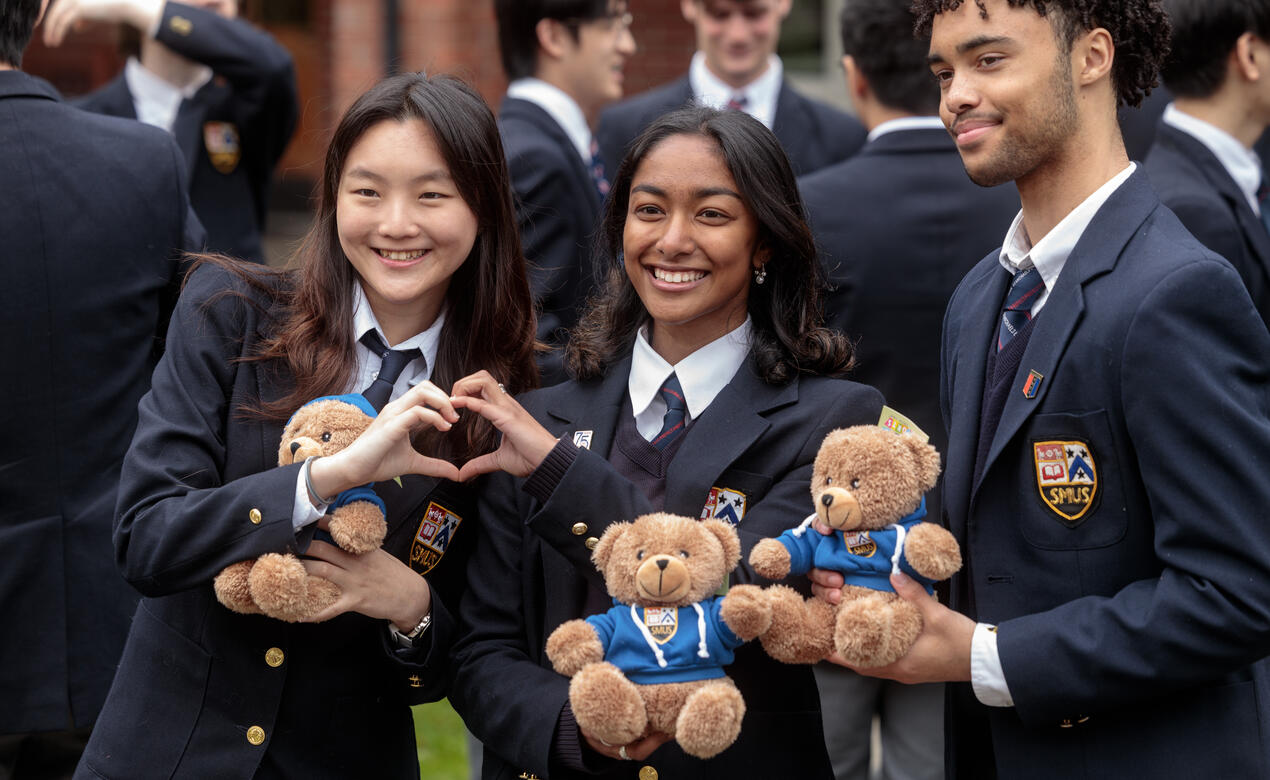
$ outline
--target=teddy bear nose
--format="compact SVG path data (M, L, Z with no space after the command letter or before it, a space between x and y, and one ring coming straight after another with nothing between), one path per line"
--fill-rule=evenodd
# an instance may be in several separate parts
M826 507L830 507L833 503L834 499L833 495L829 493L825 493L821 498L821 503Z
M657 567L661 570L665 570L669 562L667 559L663 558L657 560L656 563Z
M301 444L297 441L293 441L290 445L290 451L293 456L300 448Z

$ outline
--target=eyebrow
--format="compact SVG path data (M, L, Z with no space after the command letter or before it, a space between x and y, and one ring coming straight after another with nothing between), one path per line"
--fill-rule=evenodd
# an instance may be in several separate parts
M446 169L438 168L415 177L410 180L411 184L434 181L450 181L452 177ZM348 171L346 177L361 177L376 182L386 182L386 177L366 168L358 166Z
M1002 36L980 35L965 41L956 46L956 52L962 54L984 46L1015 42L1008 36ZM937 52L931 52L927 58L928 65L944 61L944 57Z
M725 187L709 187L696 190L693 195L696 200L718 195L734 197L739 200L744 200L740 194L732 190ZM666 191L654 185L648 184L641 184L633 186L630 193L646 192L657 197L667 197Z

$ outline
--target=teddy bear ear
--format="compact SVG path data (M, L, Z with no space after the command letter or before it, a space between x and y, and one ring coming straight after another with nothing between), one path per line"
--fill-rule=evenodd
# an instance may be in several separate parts
M735 529L728 523L722 520L714 519L699 521L700 526L718 539L723 549L726 571L730 572L737 566L740 560L740 541Z
M617 540L633 525L629 522L619 522L609 525L600 538L591 555L592 560L602 575L605 571Z
M941 467L941 456L934 446L914 436L905 433L901 437L913 454L918 471L918 478L924 492L933 489L937 482Z

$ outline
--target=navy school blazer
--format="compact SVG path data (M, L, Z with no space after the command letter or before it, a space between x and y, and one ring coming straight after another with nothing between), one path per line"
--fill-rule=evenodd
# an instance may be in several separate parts
M470 488L429 478L409 477L375 486L387 505L388 533L384 547L426 574L433 589L433 624L421 649L399 653L390 645L384 622L350 613L321 624L294 624L231 612L217 602L210 582L226 565L273 551L301 551L308 540L297 540L290 523L299 464L276 466L282 423L244 418L239 406L281 397L290 385L275 365L242 361L271 326L266 298L220 268L204 266L191 275L174 315L166 353L155 372L152 391L141 400L138 430L124 465L114 537L119 566L127 580L143 594L114 684L79 768L79 777L139 778L419 776L409 704L443 697L449 677L448 657L465 557L478 528ZM449 528L448 548L428 522ZM247 301L227 291L247 293Z
M1176 214L1186 228L1206 247L1228 260L1240 274L1263 321L1270 321L1270 234L1240 189L1221 163L1203 143L1189 134L1161 121L1155 137L1155 142L1146 160L1145 169L1162 202Z
M557 719L567 699L568 679L553 672L544 652L546 637L562 622L583 616L588 582L604 588L586 543L613 524L654 510L645 496L607 462L621 414L630 414L627 387L630 357L613 366L604 380L567 383L525 395L523 405L554 434L587 442L544 505L520 489L523 480L496 474L478 500L485 527L471 559L452 703L485 747L484 778L514 778L526 773L546 777ZM825 434L838 427L878 423L882 401L876 390L848 381L802 376L783 386L767 385L759 377L749 360L689 429L668 470L664 510L697 518L713 496L743 497L744 511L737 526L742 542L742 563L730 581L764 583L744 563L753 545L801 522L812 510L809 488L813 459ZM756 641L741 647L728 671L746 698L747 712L738 743L708 763L686 756L671 742L643 762L607 762L603 777L632 779L645 764L655 767L663 776L828 778L832 775L823 740L817 691L810 667L783 665L768 658Z
M1103 204L1075 248L1035 323L978 482L973 481L986 362L1009 277L994 251L969 273L950 302L944 328L941 401L950 436L943 501L951 530L968 554L968 567L951 580L951 605L998 626L999 657L1016 706L975 709L989 721L998 771L1001 778L1265 777L1270 769L1270 694L1265 657L1270 651L1270 532L1265 519L1270 502L1270 337L1233 267L1192 239L1138 170ZM965 712L948 713L950 761L974 745L976 735L957 731ZM969 610L967 576L972 577L975 610Z
M565 381L562 346L567 342L567 331L577 323L587 299L598 282L592 256L592 240L601 212L601 197L588 168L564 129L541 107L521 99L505 98L500 107L498 121L516 201L516 213L535 302L539 305L538 340L557 348L539 357L544 386Z
M787 80L781 82L772 129L788 156L795 175L804 175L850 157L864 145L867 134L862 124L850 114L800 94ZM689 104L694 99L687 74L681 78L619 102L602 113L597 135L603 158L612 176L625 155L628 146L649 124L664 114Z
M155 39L182 56L210 67L216 76L191 97L182 101L171 130L185 157L192 205L208 231L209 249L238 258L264 262L262 241L272 172L290 140L298 119L297 89L291 55L272 36L241 19L226 19L211 11L175 2L166 2ZM78 107L97 113L136 119L135 104L123 72L103 87L74 101Z

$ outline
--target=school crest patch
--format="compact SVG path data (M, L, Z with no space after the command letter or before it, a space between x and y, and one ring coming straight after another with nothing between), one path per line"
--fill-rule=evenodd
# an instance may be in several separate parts
M644 607L644 622L650 634L658 644L665 644L677 633L678 621L678 609L673 607Z
M1098 481L1094 457L1087 443L1079 441L1044 441L1033 443L1035 470L1039 493L1042 500L1067 525L1075 528L1095 505Z
M441 560L463 520L458 515L435 502L430 502L412 542L409 563L412 569L421 574L426 574Z
M735 527L742 519L746 508L746 497L743 492L715 486L711 488L699 519L723 519Z
M854 555L867 558L873 556L877 550L877 545L871 538L868 531L862 531L844 535L844 543L848 551Z
M237 127L233 123L220 121L208 121L203 124L204 143L210 160L217 171L223 174L229 174L234 171L241 158L240 136Z

